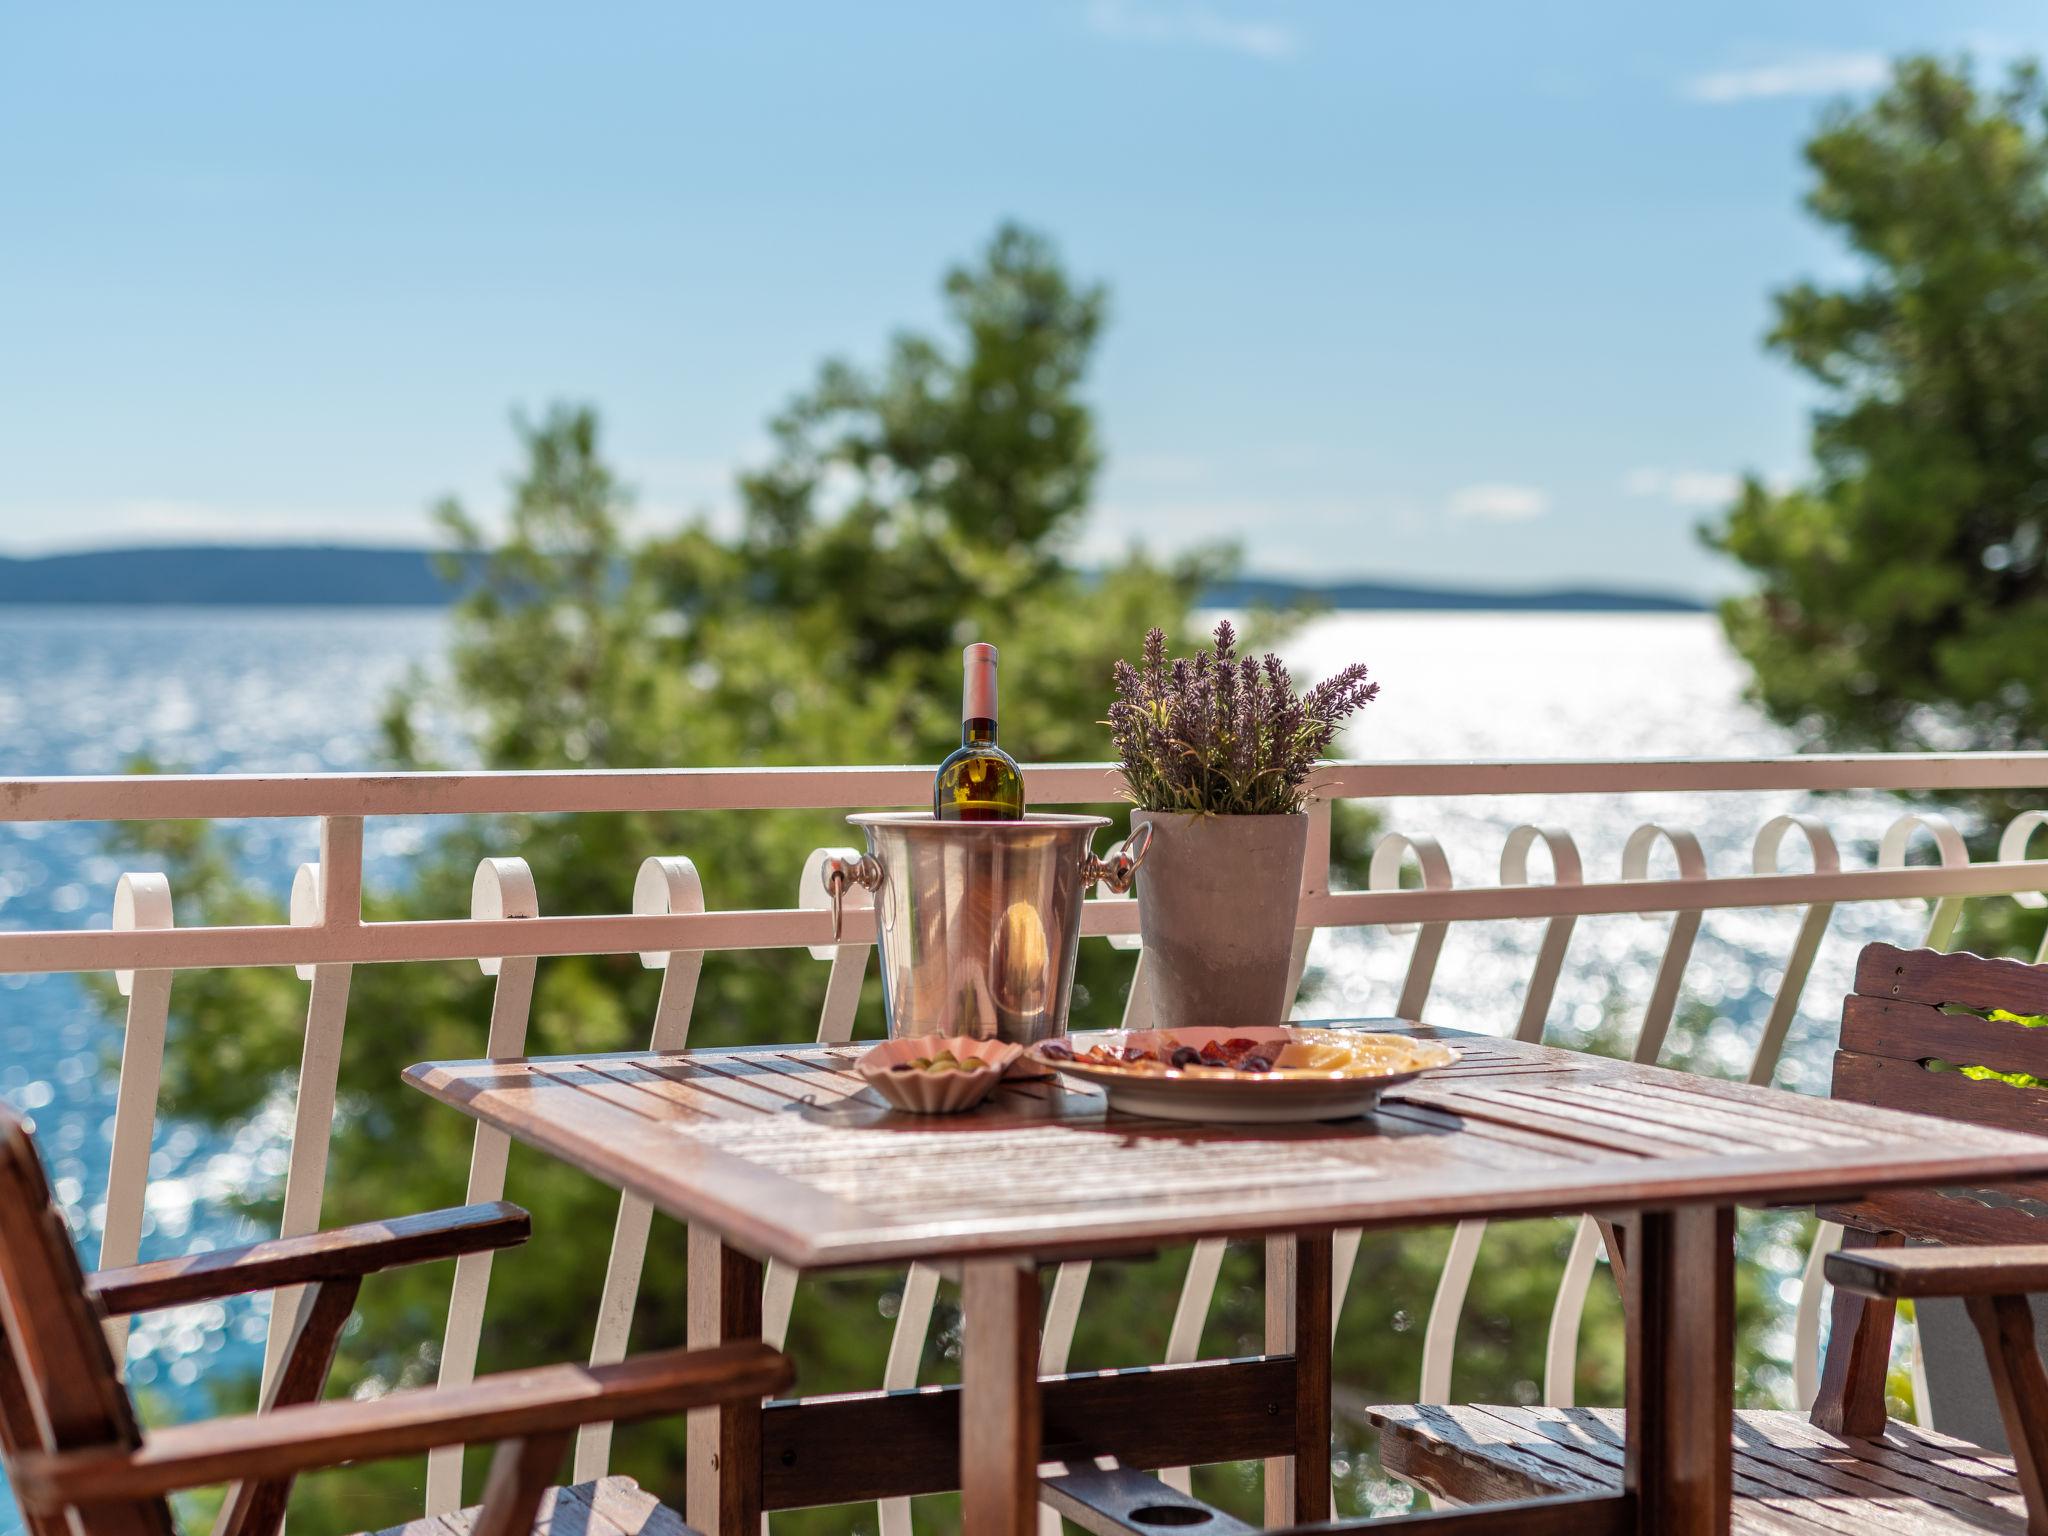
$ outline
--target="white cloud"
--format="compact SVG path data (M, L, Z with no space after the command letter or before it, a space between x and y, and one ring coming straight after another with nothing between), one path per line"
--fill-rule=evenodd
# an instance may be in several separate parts
M1873 52L1849 52L1829 54L1810 54L1751 67L1709 72L1686 80L1681 91L1688 99L1713 104L1726 104L1758 99L1817 96L1866 89L1881 85L1890 75L1890 65L1883 55Z
M1673 470L1645 467L1632 470L1623 479L1625 494L1641 497L1657 497L1687 508L1708 508L1725 506L1733 500L1740 488L1740 476L1725 472L1692 470Z
M1146 3L1142 0L1092 0L1086 12L1086 26L1100 36L1156 44L1193 44L1275 61L1292 57L1299 48L1299 37L1293 28L1280 23L1231 17L1204 4Z
M1453 518L1497 522L1523 521L1541 516L1549 510L1550 499L1547 493L1536 487L1503 483L1481 483L1462 488L1452 493L1446 506Z

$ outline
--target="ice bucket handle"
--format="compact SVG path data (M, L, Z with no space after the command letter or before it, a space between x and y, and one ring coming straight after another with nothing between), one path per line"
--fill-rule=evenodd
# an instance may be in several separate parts
M878 891L883 883L883 870L879 861L871 854L857 854L848 849L826 856L821 866L821 882L831 902L831 940L836 945L841 936L843 917L842 907L845 894L853 885L858 884L870 891Z
M1091 886L1099 882L1105 884L1117 895L1128 894L1138 870L1145 860L1154 831L1153 825L1148 822L1141 825L1127 838L1113 849L1106 859L1098 857L1091 850L1084 858L1083 873L1085 882Z

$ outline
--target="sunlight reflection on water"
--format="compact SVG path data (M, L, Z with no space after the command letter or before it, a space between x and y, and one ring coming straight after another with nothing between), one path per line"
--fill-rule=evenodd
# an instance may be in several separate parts
M1365 659L1386 686L1344 743L1346 755L1374 759L1769 756L1792 751L1790 739L1741 698L1743 675L1710 617L1699 615L1348 614L1317 621L1288 649L1300 670L1319 676L1352 659ZM1780 812L1822 816L1835 833L1846 868L1869 865L1884 829L1908 807L1893 795L1788 792L1418 799L1381 803L1388 827L1440 839L1457 885L1494 884L1504 837L1519 822L1559 826L1573 834L1589 881L1619 878L1623 844L1635 828L1651 821L1697 834L1711 875L1748 874L1756 831ZM1704 919L1681 998L1673 1049L1694 1045L1688 1021L1703 1023L1704 1066L1728 1076L1746 1072L1798 924L1797 911L1711 911ZM1641 1010L1669 931L1665 916L1580 919L1549 1016L1552 1039L1574 1044L1600 1027L1612 1008ZM1503 1034L1513 1028L1543 924L1533 921L1453 925L1439 966L1429 1011L1443 1021ZM1818 1090L1856 950L1872 940L1916 943L1926 928L1927 904L1886 902L1840 907L1812 972L1778 1082ZM1371 931L1320 934L1310 956L1325 978L1312 1010L1389 1008L1407 961L1408 938ZM1651 859L1651 878L1676 877L1673 855L1661 848ZM1785 867L1806 867L1806 854L1788 842ZM1532 877L1549 878L1539 858Z

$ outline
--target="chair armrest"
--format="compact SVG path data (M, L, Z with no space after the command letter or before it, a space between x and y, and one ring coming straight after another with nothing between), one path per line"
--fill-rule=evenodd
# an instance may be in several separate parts
M2008 1295L2048 1289L2048 1244L1839 1251L1828 1255L1824 1267L1825 1277L1839 1288L1885 1300L1921 1298Z
M99 1272L87 1277L87 1291L109 1315L123 1315L302 1283L362 1276L392 1268L521 1244L530 1237L531 1219L523 1209L503 1201L436 1211Z
M103 1448L19 1455L13 1468L16 1491L25 1510L52 1515L68 1507L122 1502L226 1482L288 1477L353 1461L412 1455L436 1448L562 1432L593 1422L629 1422L742 1399L758 1400L789 1386L795 1373L787 1357L756 1340L703 1349L651 1353L606 1366L560 1365L488 1376L461 1387L415 1390L362 1401L337 1400L273 1409L262 1413L175 1426L151 1433L139 1449Z

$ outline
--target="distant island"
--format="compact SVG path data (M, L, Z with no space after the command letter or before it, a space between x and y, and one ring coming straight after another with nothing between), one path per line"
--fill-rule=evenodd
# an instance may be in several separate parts
M432 607L450 603L458 590L445 579L431 551L417 547L192 545L115 548L22 558L0 556L0 604ZM1705 604L1679 594L1585 587L1501 590L1360 580L1323 584L1249 575L1219 583L1203 595L1204 606L1238 608L1306 603L1335 609L1596 612L1698 612Z

